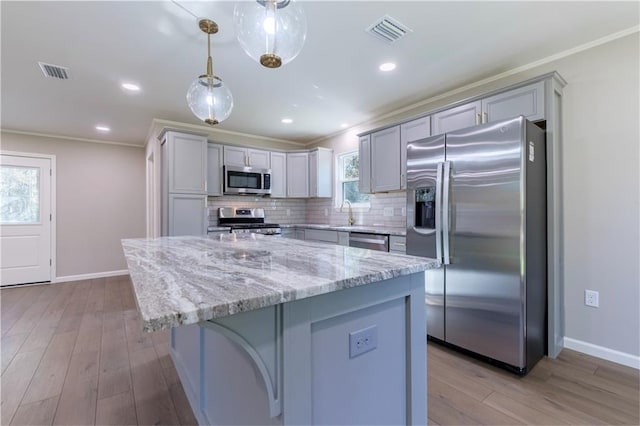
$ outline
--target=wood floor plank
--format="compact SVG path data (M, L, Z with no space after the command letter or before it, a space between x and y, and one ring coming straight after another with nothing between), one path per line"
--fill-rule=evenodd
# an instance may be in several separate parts
M1 365L1 372L4 373L4 372L12 360L15 355L21 348L24 344L28 337L30 333L25 332L25 333L10 335L4 335L0 340L0 347L2 348Z
M436 422L441 423L451 424L452 420L456 424L510 425L523 424L519 420L482 403L467 395L459 392L454 388L442 381L434 377L428 377L428 385L429 405L433 404L443 408L443 411L430 412L428 415L434 418Z
M11 425L52 425L59 399L59 397L57 396L48 399L34 402L29 404L21 405L17 411L12 421Z
M0 326L2 334L3 335L9 331L25 312L35 301L44 289L45 285L35 285L37 286L32 286L20 288L4 289L0 290L1 293L11 290L12 291L24 291L24 296L20 298L11 306L2 309Z
M90 376L80 375L66 381L59 401L54 420L54 425L88 425L95 424L96 420L97 395L98 387L98 375Z
M127 392L132 390L131 376L131 372L130 368L123 368L106 372L101 372L99 377L98 398L99 399L109 398L115 395L122 393Z
M169 332L143 333L129 278L125 276L39 286L0 290L2 331L1 424L48 424L52 422L70 424L189 424L195 421L169 353ZM427 346L428 360L428 422L435 425L462 424L639 424L639 371L565 349L557 359L543 358L526 377L520 377L430 342ZM34 304L41 308L51 300L38 316Z
M561 398L563 391L559 389L549 386L546 382L531 374L523 378L477 360L442 347L436 344L431 343L427 345L430 359L438 358L443 362L462 372L471 381L476 381L498 392L508 393L509 396L523 404L529 404L553 417L557 417L567 424L607 424L598 417L586 413L580 408L574 407L570 399ZM436 370L427 370L434 373L428 374L438 374ZM539 368L539 364L534 369Z
M40 320L43 314L52 302L57 291L53 285L47 285L39 294L37 298L33 301L11 328L7 332L8 335L14 334L18 334L26 332L31 332L36 325Z
M482 402L485 404L511 417L516 419L524 424L541 425L558 425L563 423L562 419L552 416L541 410L536 409L535 405L525 404L499 392L493 392Z
M25 404L58 396L61 392L77 335L77 330L54 335L49 346L48 346L25 394L22 403Z
M630 367L612 363L608 363L604 365L599 365L594 374L596 376L608 379L618 383L620 383L636 390L636 391L640 389L640 370L637 370Z
M178 424L178 420L172 400L170 396L167 384L164 380L162 370L153 347L149 347L130 354L135 404L139 423L144 424L152 424L156 425L160 424L173 425Z
M81 324L79 328L77 341L74 349L74 353L100 351L101 347L103 327L103 312L85 312L81 318Z
M0 424L6 425L10 423L21 402L36 371L44 354L45 350L37 350L29 352L16 354L14 358L2 375L0 379L0 387L3 391L0 394Z
M96 424L99 425L138 425L134 400L132 392L128 392L118 393L107 398L99 399L97 403Z

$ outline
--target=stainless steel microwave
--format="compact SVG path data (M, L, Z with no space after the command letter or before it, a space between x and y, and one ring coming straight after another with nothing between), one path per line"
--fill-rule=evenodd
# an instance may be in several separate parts
M249 167L224 166L224 194L255 194L266 195L271 194L271 169L260 169Z

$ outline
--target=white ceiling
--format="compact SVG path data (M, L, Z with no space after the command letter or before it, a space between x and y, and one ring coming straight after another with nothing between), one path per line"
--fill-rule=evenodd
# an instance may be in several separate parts
M265 69L246 55L235 38L232 20L234 1L179 2L195 15L214 19L220 25L220 32L212 37L213 70L230 87L236 104L230 117L218 127L222 129L305 143L340 130L341 123L354 125L453 88L521 66L639 24L639 2L498 2L302 1L308 20L307 42L297 59L277 70ZM99 2L93 1L59 2L1 1L1 128L143 145L153 118L193 124L199 123L186 105L185 92L194 78L206 71L206 36L198 29L196 19L173 2ZM412 29L413 33L390 46L363 31L386 13ZM38 67L37 61L70 67L70 80L46 79ZM124 80L139 83L143 90L135 95L125 93L119 86ZM396 71L383 75L377 65L390 60L398 64ZM93 126L104 123L113 129L107 135L97 133ZM295 121L285 126L280 120L288 116Z

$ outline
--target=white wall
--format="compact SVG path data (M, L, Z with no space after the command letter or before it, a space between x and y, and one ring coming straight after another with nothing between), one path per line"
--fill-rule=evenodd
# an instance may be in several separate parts
M415 116L433 109L555 70L567 80L563 100L563 195L564 227L561 231L564 239L564 307L565 334L568 338L638 357L640 353L640 260L639 197L640 193L639 158L640 132L639 41L638 32L630 35L460 93L430 102L397 115L353 128L315 144L334 149L334 155L357 149L357 133ZM600 291L600 308L594 309L584 305L584 289Z
M3 150L56 155L57 173L56 201L57 213L57 277L63 277L123 270L127 268L120 243L121 238L141 237L145 235L145 160L143 148L85 142L2 132L1 146Z

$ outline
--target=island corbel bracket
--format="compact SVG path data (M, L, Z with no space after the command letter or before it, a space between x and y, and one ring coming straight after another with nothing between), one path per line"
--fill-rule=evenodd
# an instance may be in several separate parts
M251 342L252 338L250 334L245 332L244 323L234 324L231 321L237 317L225 317L219 322L207 321L199 324L203 327L211 329L223 335L235 343L245 351L254 362L263 379L266 389L269 401L270 418L274 418L282 414L281 386L282 386L281 372L282 352L282 312L281 305L277 305L271 308L275 316L274 321L276 342L275 345L264 346L256 342ZM265 362L264 359L273 358L275 362L269 363ZM225 320L225 324L220 323Z

